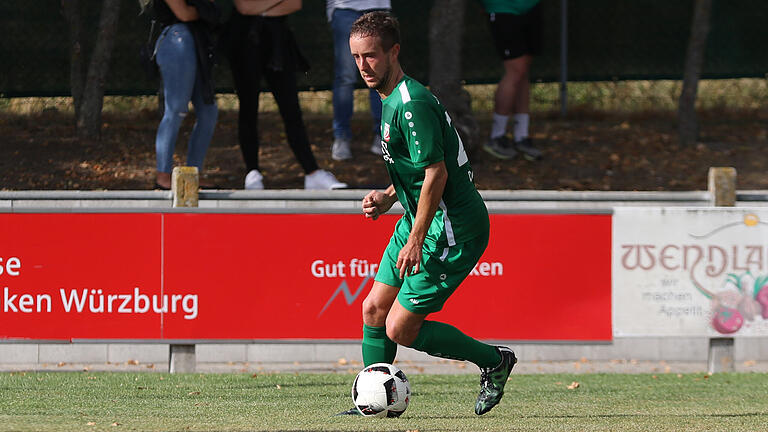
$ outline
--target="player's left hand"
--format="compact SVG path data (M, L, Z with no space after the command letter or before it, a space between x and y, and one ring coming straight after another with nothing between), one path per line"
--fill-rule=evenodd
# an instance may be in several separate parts
M406 276L415 274L420 271L420 264L422 256L422 247L409 239L405 246L399 252L396 266L400 273L400 278L402 279Z

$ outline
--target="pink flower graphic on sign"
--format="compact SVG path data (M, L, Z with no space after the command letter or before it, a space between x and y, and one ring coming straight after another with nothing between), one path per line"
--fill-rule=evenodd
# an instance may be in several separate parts
M741 275L729 274L724 286L727 290L716 293L707 290L694 280L692 281L697 290L711 300L712 319L711 326L721 334L729 334L734 333L741 329L745 321L753 321L756 317L760 316L764 319L768 318L768 274L755 278L749 271Z

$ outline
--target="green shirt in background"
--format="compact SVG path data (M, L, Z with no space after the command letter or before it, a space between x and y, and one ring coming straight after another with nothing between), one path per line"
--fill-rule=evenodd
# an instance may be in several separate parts
M427 166L444 160L448 174L448 179L437 211L429 228L424 244L427 251L463 243L482 235L488 235L489 221L486 207L474 184L472 170L462 143L446 111L434 95L422 85L408 76L404 76L389 96L383 100L381 129L383 157L398 198L405 210L405 214L398 223L395 234L407 239L416 213Z
M539 3L539 0L482 0L483 5L488 13L509 13L517 15L523 15Z

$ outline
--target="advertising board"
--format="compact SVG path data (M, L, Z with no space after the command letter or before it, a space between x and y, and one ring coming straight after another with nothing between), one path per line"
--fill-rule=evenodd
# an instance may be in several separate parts
M0 214L0 340L37 339L47 340L98 339L163 340L197 339L212 340L361 339L361 304L372 285L378 262L399 216L386 215L372 222L359 215L331 214L221 214L199 213L139 214L16 214ZM479 263L434 319L450 323L476 338L501 340L611 340L610 292L611 221L609 215L492 214L490 243Z

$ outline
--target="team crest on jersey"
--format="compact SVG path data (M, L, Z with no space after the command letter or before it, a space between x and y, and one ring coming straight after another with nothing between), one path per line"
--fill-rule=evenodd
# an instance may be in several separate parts
M390 126L389 124L385 122L384 125L382 136L384 140L384 141L388 142L390 139Z

